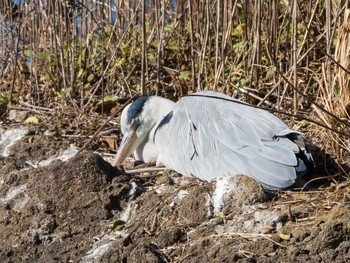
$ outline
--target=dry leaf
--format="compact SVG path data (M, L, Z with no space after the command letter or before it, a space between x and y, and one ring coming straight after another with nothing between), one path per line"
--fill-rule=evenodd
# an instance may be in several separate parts
M283 234L282 232L278 232L278 235L281 239L286 240L290 240L291 236L290 234Z
M38 124L39 123L39 119L35 116L31 116L29 117L23 122L27 123Z
M100 140L110 149L113 150L117 150L118 148L117 142L115 137L109 136L101 136Z

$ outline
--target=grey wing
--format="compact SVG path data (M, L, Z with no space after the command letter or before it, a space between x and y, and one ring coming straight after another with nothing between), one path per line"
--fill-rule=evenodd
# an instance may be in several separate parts
M155 143L159 153L159 161L171 168L186 176L191 176L208 181L216 177L238 174L245 174L261 182L265 187L275 189L288 187L293 184L296 177L295 167L298 161L294 153L299 148L287 139L283 138L274 139L278 133L286 133L290 131L286 125L272 114L246 105L228 101L198 97L183 97L175 106L170 115L160 122L155 137ZM205 92L200 94L218 96L217 93ZM221 94L220 97L231 98Z

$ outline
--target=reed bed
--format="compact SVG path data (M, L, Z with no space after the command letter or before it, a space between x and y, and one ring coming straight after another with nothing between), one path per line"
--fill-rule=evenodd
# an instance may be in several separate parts
M72 109L87 113L94 109L97 102L111 94L127 99L136 94L156 94L172 97L181 96L189 92L201 90L217 90L273 110L287 116L291 124L303 131L324 150L331 153L341 163L347 162L349 151L350 52L349 47L350 5L348 0L301 1L295 0L284 1L270 0L245 1L239 0L198 0L194 1L176 0L123 1L117 0L57 0L53 1L23 0L20 6L9 0L0 1L0 107L23 100L35 106L52 107L56 104L72 105Z

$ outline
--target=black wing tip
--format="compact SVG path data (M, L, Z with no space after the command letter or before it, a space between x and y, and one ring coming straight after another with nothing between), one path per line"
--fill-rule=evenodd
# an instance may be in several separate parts
M312 173L315 167L314 161L312 155L309 150L306 144L306 139L303 134L297 133L298 132L293 132L288 134L285 136L298 146L299 150L299 151L296 155L298 160L298 164L296 169L298 173L303 174L307 174Z

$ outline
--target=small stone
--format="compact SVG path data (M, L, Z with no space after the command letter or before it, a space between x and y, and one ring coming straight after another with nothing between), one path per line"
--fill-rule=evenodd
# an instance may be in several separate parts
M41 244L42 242L41 237L40 239L40 234L36 231L35 230L32 234L32 239L34 244Z
M244 175L238 174L231 176L227 177L223 177L213 180L215 189L214 191L212 200L214 209L214 214L222 214L226 215L232 212L239 212L243 206L256 204L264 202L268 200L268 196L261 185L256 180Z
M172 245L180 240L182 236L182 232L180 228L175 226L167 228L160 233L157 239L157 243L159 247L167 247L171 245Z
M15 110L10 110L9 113L9 115L8 119L12 121L18 122L22 122L27 118L28 114L29 113L25 111Z

